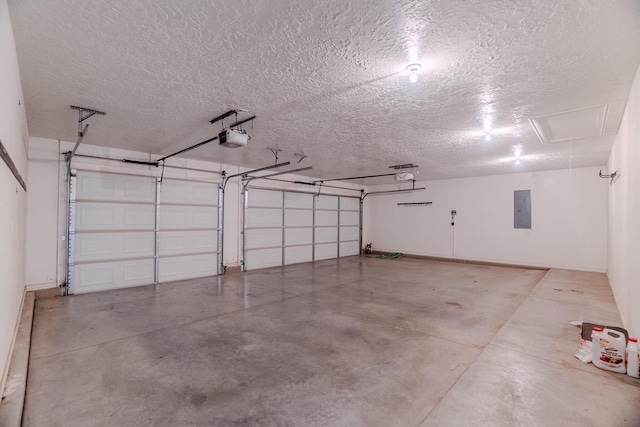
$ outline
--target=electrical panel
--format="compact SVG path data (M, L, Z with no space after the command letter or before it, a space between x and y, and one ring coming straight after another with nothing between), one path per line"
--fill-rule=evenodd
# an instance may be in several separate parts
M516 190L514 193L514 228L525 229L531 229L531 190Z

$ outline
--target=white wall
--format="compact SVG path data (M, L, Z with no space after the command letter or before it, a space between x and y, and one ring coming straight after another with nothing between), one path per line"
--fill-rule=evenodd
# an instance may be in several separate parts
M65 281L66 242L61 239L66 233L67 187L66 180L66 166L61 153L70 150L74 144L70 142L32 137L29 146L29 158L30 188L28 201L26 246L27 250L27 285L32 289L55 287ZM229 181L225 191L224 266L237 267L241 258L242 202L240 195L240 178L234 178ZM199 179L217 183L221 182L220 172L224 170L229 176L244 170L235 166L193 160L172 158L167 161L167 166L209 170L217 173L209 173L166 167L164 177ZM126 173L150 176L160 176L161 168L88 158L78 156L73 159L72 168ZM76 153L119 159L125 158L148 161L158 157L144 153L100 147L83 142ZM256 180L251 186L308 191L315 188L268 180ZM322 194L358 195L360 187L345 183L343 187L352 188L357 190L340 190L335 188L325 187ZM308 178L294 175L284 175L276 178L292 181L297 179L308 180Z
M403 252L409 254L502 263L561 268L604 272L606 268L607 183L598 177L598 167L423 182L416 183L416 187L427 187L424 191L392 195L368 196L365 200L365 243L372 242L374 250ZM513 228L513 191L531 189L532 207L532 228L528 230ZM397 202L418 202L431 201L433 205L421 207L399 207ZM450 212L457 209L456 225L452 228ZM383 190L391 187L370 187L368 191Z
M0 160L0 375L0 392L4 389L9 357L22 299L24 294L24 259L25 249L24 242L25 212L26 198L25 193L7 166ZM28 136L21 84L13 34L6 0L0 0L0 139L17 167L24 180L27 181L27 162L26 157Z
M633 337L640 337L640 170L640 69L639 69L630 93L626 109L609 160L608 171L620 171L620 177L613 185L609 186L609 212L608 235L609 240L608 261L608 276L625 326Z
M39 138L30 138L28 170L29 178L29 190L27 194L26 223L26 252L28 256L26 260L26 282L30 290L55 286L58 281L58 267L56 257L49 254L57 254L59 244L57 236L59 208L59 159L58 150L43 151L39 148L43 141Z

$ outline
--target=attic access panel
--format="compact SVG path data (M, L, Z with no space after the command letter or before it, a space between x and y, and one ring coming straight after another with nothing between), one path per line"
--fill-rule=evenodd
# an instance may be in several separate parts
M575 110L546 115L530 119L530 122L538 137L542 143L552 143L571 140L600 136L604 135L604 129L608 108L608 104L599 105Z

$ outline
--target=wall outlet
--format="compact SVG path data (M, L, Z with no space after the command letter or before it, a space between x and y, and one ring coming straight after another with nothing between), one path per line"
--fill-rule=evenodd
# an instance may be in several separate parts
M457 214L457 210L451 210L451 216L456 216Z

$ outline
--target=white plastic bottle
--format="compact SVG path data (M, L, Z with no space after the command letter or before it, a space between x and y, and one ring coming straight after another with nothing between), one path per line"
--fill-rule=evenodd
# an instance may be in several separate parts
M594 326L592 332L591 336L592 346L592 362L595 366L597 361L600 357L600 339L604 330L600 327Z
M636 378L640 378L639 366L640 362L639 356L638 339L630 337L626 348L627 370L627 375Z

